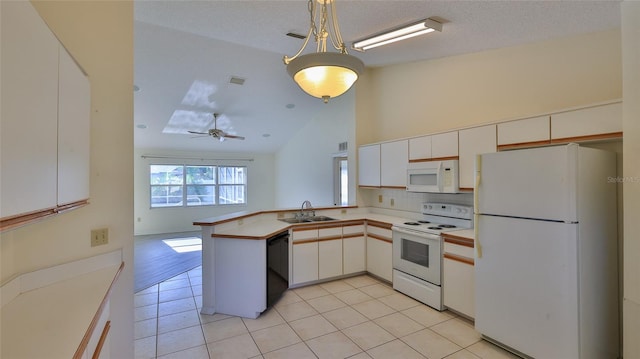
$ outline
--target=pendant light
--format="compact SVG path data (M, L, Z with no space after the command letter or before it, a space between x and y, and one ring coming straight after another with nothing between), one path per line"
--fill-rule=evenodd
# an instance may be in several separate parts
M330 98L340 96L351 88L364 69L364 63L358 58L348 54L340 33L335 6L336 0L308 0L308 9L310 16L310 28L303 44L299 51L292 57L284 56L284 62L287 66L287 71L301 89L311 96L323 99L326 104ZM312 35L317 43L316 52L303 55L301 54L307 45ZM327 52L327 38L331 41L332 46L339 52ZM316 1L320 4L320 11L318 14Z

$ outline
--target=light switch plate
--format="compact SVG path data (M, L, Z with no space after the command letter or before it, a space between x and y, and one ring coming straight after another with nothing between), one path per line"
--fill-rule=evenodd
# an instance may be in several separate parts
M95 229L91 231L91 246L93 247L107 244L109 239L108 228L102 228L98 229Z

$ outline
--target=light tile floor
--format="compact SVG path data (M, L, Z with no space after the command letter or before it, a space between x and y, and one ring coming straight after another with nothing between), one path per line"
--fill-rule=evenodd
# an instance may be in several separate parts
M135 358L186 358L190 359L209 358L355 358L428 358L469 359L518 358L513 355L483 340L468 321L448 311L439 312L396 291L386 284L366 275L295 289L288 290L273 308L266 310L257 320L217 314L211 316L199 314L202 298L202 276L200 267L135 294Z

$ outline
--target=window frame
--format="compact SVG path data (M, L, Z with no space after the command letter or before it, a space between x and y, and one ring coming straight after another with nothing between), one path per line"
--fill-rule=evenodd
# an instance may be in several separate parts
M248 166L236 164L201 164L179 163L152 163L148 165L148 171L149 198L148 203L150 209L173 208L193 208L206 207L245 206L249 203L247 198L248 190ZM152 168L161 166L172 166L178 168L182 167L182 180L180 184L177 183L157 184L152 183ZM211 184L206 184L190 183L187 180L188 172L187 167L212 167L214 177ZM166 192L168 197L172 191L168 190L172 187L180 187L182 199L175 204L154 204L154 188L162 187L167 188ZM200 204L189 204L189 198L198 195L189 195L189 189L198 187L213 187L213 199L212 203ZM240 203L220 202L220 187L230 187L241 188L241 197L244 201ZM232 168L236 171L241 168L243 182L221 183L220 178L220 171L227 168Z

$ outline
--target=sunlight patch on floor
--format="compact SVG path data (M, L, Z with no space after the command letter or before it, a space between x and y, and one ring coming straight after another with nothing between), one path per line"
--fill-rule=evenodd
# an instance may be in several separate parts
M196 237L188 237L184 238L180 238L168 239L162 241L171 248L178 253L184 253L198 251L202 251L202 242L200 238Z

